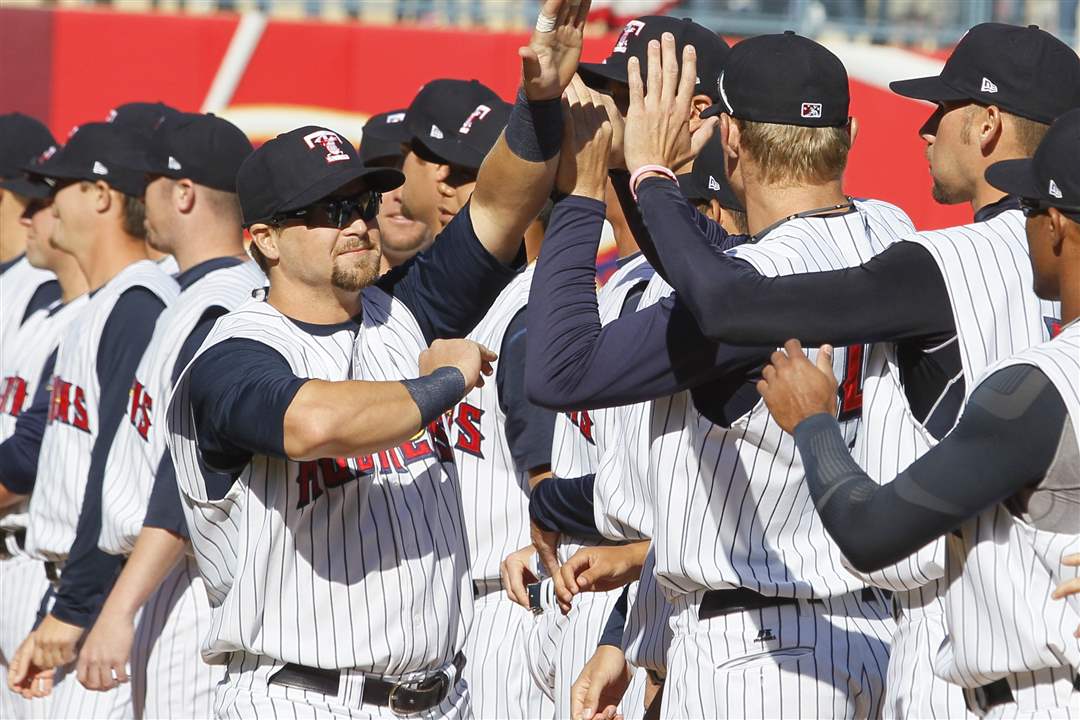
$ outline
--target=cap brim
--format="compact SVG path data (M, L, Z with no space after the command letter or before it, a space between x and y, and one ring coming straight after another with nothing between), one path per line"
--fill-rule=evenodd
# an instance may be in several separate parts
M614 82L622 84L628 84L628 74L626 60L622 62L590 63L580 63L578 67L578 74L586 85L593 89L604 90L609 82Z
M677 178L680 190L685 197L693 201L701 201L709 199L704 191L691 173L685 173L677 176Z
M373 168L365 167L357 162L352 162L336 172L326 176L278 208L277 212L285 212L300 209L332 194L339 189L357 180L363 180L364 188L380 192L387 192L404 184L404 176L400 171L390 168Z
M1034 172L1032 159L1028 158L1000 161L993 164L985 172L985 178L992 186L1011 195L1035 199L1048 199L1042 191Z
M959 101L969 99L968 95L949 86L938 76L931 76L890 82L889 87L895 93L906 97L933 102L952 101Z
M402 143L408 142L408 134L403 134L401 140L393 141L386 140L381 137L365 136L359 149L359 159L366 165L376 161L398 158L402 156Z
M34 180L25 176L0 180L0 187L13 193L32 199L44 199L50 197L53 191L51 186L43 181Z
M720 103L716 103L703 110L700 114L700 118L707 118L717 116L727 111L727 108Z

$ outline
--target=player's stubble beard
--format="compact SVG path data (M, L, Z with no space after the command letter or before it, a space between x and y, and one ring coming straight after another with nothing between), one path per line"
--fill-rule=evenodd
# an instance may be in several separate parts
M381 249L377 246L361 255L358 261L352 263L350 267L342 267L335 261L332 271L331 283L335 288L351 292L357 292L371 285L379 275Z

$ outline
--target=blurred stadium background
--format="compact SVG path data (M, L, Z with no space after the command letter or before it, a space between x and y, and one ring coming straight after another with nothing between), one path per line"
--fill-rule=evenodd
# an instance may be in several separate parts
M325 124L360 142L364 122L370 114L406 106L422 83L437 77L478 78L510 100L518 82L517 50L537 16L538 0L0 0L0 112L20 111L42 118L61 139L77 123L104 118L111 107L133 100L160 100L185 110L215 111L238 124L257 142L305 123ZM852 81L852 112L862 123L846 177L848 193L883 198L903 206L920 228L943 227L970 218L970 208L939 206L932 201L919 129L930 108L889 93L889 80L937 73L952 46L972 24L990 20L1041 26L1077 47L1077 0L594 0L584 56L592 62L606 57L625 20L639 15L665 13L694 19L734 41L746 36L792 29L820 40L843 59Z

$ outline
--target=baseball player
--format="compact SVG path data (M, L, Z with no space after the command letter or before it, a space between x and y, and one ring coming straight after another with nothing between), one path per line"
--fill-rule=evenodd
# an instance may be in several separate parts
M560 96L576 68L586 7L551 0L545 4L529 47L522 49L524 84L505 132L483 163L472 200L446 227L428 251L377 280L380 253L366 224L377 217L371 190L400 184L397 171L362 167L348 143L326 128L301 128L265 144L242 166L237 185L245 219L270 280L269 296L222 317L176 386L169 413L170 441L197 560L206 582L214 617L203 656L229 665L214 708L222 716L291 714L297 711L372 717L403 713L455 717L469 713L468 691L461 679L463 633L471 618L472 594L457 478L438 418L476 384L481 365L495 358L471 341L438 342L416 359L429 341L470 331L511 278L522 235L550 193L562 128ZM208 486L199 459L231 472L235 481Z
M943 202L971 202L976 214L974 224L913 235L857 269L769 279L740 258L718 256L702 243L684 240L700 233L689 222L670 229L679 247L657 243L666 270L709 338L739 343L777 343L794 334L809 344L891 341L874 346L867 357L863 391L847 397L864 408L864 424L856 443L856 458L872 477L888 480L949 432L977 377L993 362L1046 339L1059 313L1055 305L1034 295L1018 203L984 180L983 170L994 161L1028 156L1054 116L1080 104L1080 65L1073 51L1042 30L985 23L970 30L949 59L941 77L893 83L896 91L939 100L938 109L923 128L937 199ZM887 706L890 715L921 717L956 717L966 713L962 696L934 675L929 660L943 638L941 597L945 544L939 541L894 567L865 578L894 591L899 620L890 661ZM1028 84L1028 75L1043 79Z
M836 382L820 356L817 369L806 360L795 340L773 356L773 367L765 371L759 388L779 424L794 434L807 468L806 479L825 527L854 566L865 573L886 566L940 537L947 537L945 611L947 639L936 654L935 672L964 689L969 708L984 717L1068 717L1080 707L1077 669L1080 665L1080 642L1070 632L1080 618L1080 606L1074 602L1051 605L1048 598L1055 585L1078 574L1062 558L1080 549L1080 518L1074 510L1080 498L1075 466L1080 450L1076 421L1080 408L1080 262L1080 172L1073 160L1080 151L1080 108L1058 118L1032 158L999 162L989 167L985 176L993 186L1021 199L1037 294L1062 302L1064 327L1055 339L1025 350L988 369L976 385L953 432L888 483L879 486L850 458L830 416Z
M210 607L193 559L186 556L187 527L182 515L171 458L166 450L163 408L175 377L185 367L218 318L252 296L266 281L259 268L244 254L239 205L234 192L238 167L251 151L250 142L236 126L212 115L177 114L167 117L155 133L143 169L150 178L146 191L148 243L178 260L180 295L160 317L131 383L128 407L108 454L104 473L100 549L128 558L80 652L78 667L80 681L91 690L109 690L128 679L126 664L131 657L133 706L137 717L210 717L214 690L223 672L202 662L198 652L210 619Z
M36 420L41 452L16 464L5 464L4 472L25 483L36 474L29 506L26 552L45 563L56 594L42 623L24 640L9 671L9 684L27 686L48 679L53 669L60 669L52 711L59 716L101 717L128 712L129 693L121 691L104 696L88 693L72 676L75 648L91 621L120 564L98 550L102 476L109 446L125 412L132 377L162 309L176 296L176 283L146 258L141 195L146 184L139 163L143 139L125 128L103 123L80 125L66 145L34 169L54 184L53 206L59 223L53 239L55 246L72 254L86 277L92 297L69 326L57 350L49 399L26 410Z
M425 223L406 216L403 212L401 187L382 194L379 213L379 224L380 243L383 250L383 271L406 260L428 244L431 236ZM405 146L411 139L405 123L406 109L388 111L372 116L364 126L359 152L361 163L371 167L387 167L402 170L406 151Z
M653 532L658 579L673 602L672 639L662 714L669 717L777 716L794 707L815 707L815 713L857 717L880 711L891 622L882 598L843 570L838 553L810 514L793 445L774 427L752 384L770 352L764 348L739 348L706 341L677 295L599 329L582 290L579 266L589 246L565 238L542 257L534 279L541 302L531 304L530 319L543 353L529 354L529 397L553 407L598 407L653 399L649 478L657 499ZM766 117L789 133L784 141L762 146L761 152L805 150L811 173L793 167L735 189L747 209L748 228L760 241L731 249L771 275L858 265L912 229L902 211L879 201L854 201L842 195L841 180L849 141L847 74L838 59L818 44L792 33L749 39L733 48L724 66L725 82L719 94L739 103L748 120ZM689 139L684 136L695 79L692 48L684 50L678 93L665 86L659 42L649 46L648 96L643 95L636 57L629 60L632 99L623 142L628 167L640 172L630 180L646 219L655 207L657 229L674 219L660 214L698 217L679 194L670 167ZM800 105L785 98L805 98L810 87L819 113L802 116ZM674 76L674 38L663 36L663 63ZM763 696L758 677L782 690ZM773 183L803 188L797 192L774 193ZM753 208L767 198L776 217ZM845 417L846 431L853 440L857 422ZM678 104L661 108L660 97L678 97ZM771 87L768 96L755 95L753 89ZM694 222L716 235L715 224ZM810 136L818 150L805 148Z
M35 310L46 307L59 297L59 290L55 278L49 271L32 266L25 258L26 228L22 222L22 217L31 198L14 189L0 185L0 309L0 367L4 366L15 346L13 342L14 336L22 322ZM0 182L18 181L22 175L23 168L33 159L55 144L51 134L37 119L17 113L0 115Z
M0 465L4 468L15 446L5 442L14 435L19 418L39 394L47 400L47 382L53 371L49 362L67 326L87 302L85 276L72 256L53 247L51 243L56 222L51 207L51 188L41 180L24 177L0 181L5 190L30 199L22 218L26 233L26 259L34 267L53 272L61 292L61 297L49 306L32 312L11 340L20 350L0 372ZM4 667L5 681L0 689L0 716L18 718L48 714L48 700L38 700L33 704L9 688L6 681L7 668L19 644L33 628L38 607L30 598L41 598L49 588L43 565L25 553L27 489L11 484L4 474L0 474L0 601L0 661Z

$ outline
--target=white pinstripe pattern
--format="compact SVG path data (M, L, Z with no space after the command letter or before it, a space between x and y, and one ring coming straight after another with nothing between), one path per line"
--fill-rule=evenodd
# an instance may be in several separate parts
M1049 598L1056 585L1080 575L1077 568L1062 565L1061 558L1080 551L1080 535L1037 528L1038 520L1026 520L1011 513L1003 504L964 524L958 533L948 537L947 588L945 595L945 616L949 635L935 661L935 670L948 681L970 688L1005 677L1012 688L1016 704L997 713L1026 715L1080 713L1080 691L1065 692L1064 681L1071 681L1080 668L1080 642L1071 633L1080 623L1080 600L1054 601ZM1073 324L1055 339L1024 351L986 370L986 377L1004 367L1025 364L1037 366L1049 377L1063 399L1072 421L1073 439L1080 443L1080 326Z
M37 289L44 283L55 279L55 275L50 271L34 268L24 256L0 275L0 368L6 368L11 361L9 355L13 356L20 345L14 342L29 303Z
M958 331L955 341L960 349L966 398L974 389L976 380L990 363L1049 337L1044 318L1059 316L1058 304L1042 301L1035 295L1022 214L1018 211L1007 211L992 219L971 225L915 234L905 239L925 246L937 262L949 294ZM946 541L939 539L897 564L868 575L854 574L875 585L896 591L898 626L890 669L886 714L902 717L951 718L969 716L960 692L933 675L932 659L945 636L942 598ZM937 442L911 413L903 387L894 344L878 344L869 355L864 386L864 417L852 455L876 481L887 483Z
M102 504L102 527L98 546L107 553L126 555L132 551L142 525L158 465L167 448L164 421L165 403L172 389L172 377L178 356L187 338L207 310L215 306L231 310L250 299L253 291L266 285L266 278L252 260L242 264L212 271L184 290L159 318L152 338L137 368L132 390L129 394L128 407L109 452L105 468ZM139 430L145 428L145 437Z
M25 410L30 406L46 362L59 343L69 324L83 309L89 298L84 294L63 306L58 300L48 308L37 311L15 332L13 341L19 352L9 357L9 364L1 370L0 394L5 394L4 388L10 388L7 402L0 410L0 443L14 433L17 420L15 393L19 387L24 395L17 412ZM0 529L26 528L28 520L27 509L28 501L0 510Z
M0 560L0 682L0 718L21 720L25 718L48 716L52 697L28 700L9 690L6 682L8 667L19 645L33 629L40 600L50 588L42 563L25 555L20 554L6 560Z
M300 462L254 456L223 500L207 500L186 402L188 376L184 373L169 404L169 438L200 570L205 580L214 618L203 654L210 661L235 650L321 668L352 668L392 678L414 679L447 664L462 645L472 606L458 484L443 428L419 434L413 442L367 457L349 459L346 465L314 465L302 474ZM202 349L231 337L246 337L266 344L282 354L298 376L334 380L390 380L416 376L423 336L405 306L374 287L363 293L363 320L356 337L346 329L329 336L311 336L264 302L252 302L221 318Z
M600 593L585 593L575 596L573 604L568 614L559 639L555 672L555 718L571 718L571 704L570 691L585 665L594 653L611 610L621 594L621 589Z
M651 547L642 569L640 580L632 585L628 597L627 616L623 639L623 648L628 662L635 667L652 670L662 677L667 674L667 656L672 640L671 618L672 606L657 583L655 573L655 553Z
M61 560L65 558L74 539L87 479L92 449L99 432L98 417L100 389L96 364L101 335L117 301L124 292L135 287L144 287L152 292L167 305L178 295L177 283L150 260L144 260L129 265L92 296L83 311L69 324L67 332L59 346L54 373L54 400L57 394L56 377L71 384L70 408L61 407L61 414L77 418L80 400L76 392L85 394L86 431L58 419L50 420L43 435L36 485L30 500L26 549L29 554L44 560Z
M194 557L185 557L174 569L144 606L138 619L130 663L133 704L136 718L209 718L212 714L216 687L224 675L224 667L207 665L200 656L200 648L210 624L210 608Z

